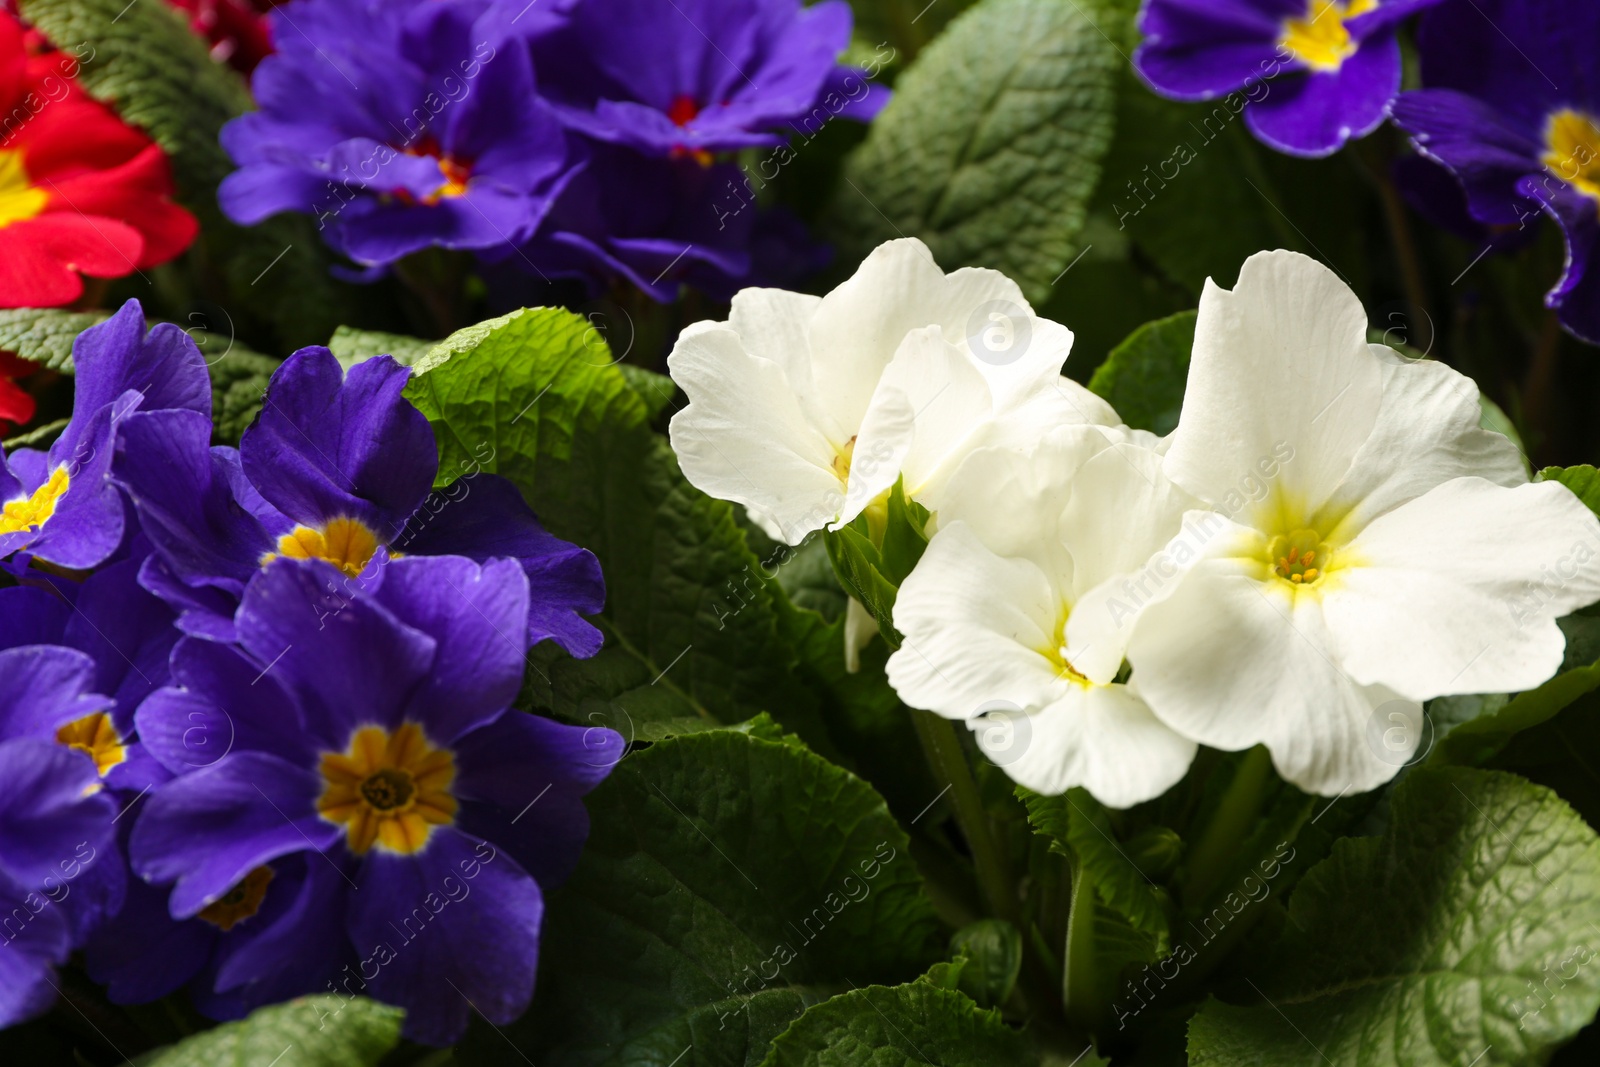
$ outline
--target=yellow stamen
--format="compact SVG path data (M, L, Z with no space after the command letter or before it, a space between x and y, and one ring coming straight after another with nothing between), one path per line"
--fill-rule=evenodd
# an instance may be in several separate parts
M103 712L96 712L60 727L55 734L59 743L87 754L96 764L97 773L103 778L111 769L125 761L126 749L109 715Z
M0 535L29 531L37 533L53 515L60 500L69 490L71 481L67 467L63 465L55 470L44 484L30 496L7 502L0 511Z
M1594 118L1570 109L1562 109L1552 114L1547 121L1545 134L1548 150L1541 160L1552 174L1586 195L1600 202L1600 127Z
M0 227L35 217L43 211L49 200L48 193L32 184L26 171L21 150L0 151Z
M227 932L239 923L256 915L260 909L269 884L273 879L274 873L270 867L262 866L250 871L243 879L220 898L199 912L197 917Z
M1346 20L1374 10L1378 5L1376 0L1349 0L1346 4L1333 0L1309 0L1305 18L1286 20L1279 44L1315 71L1337 71L1344 61L1354 55L1358 49L1344 24Z
M1267 559L1277 561L1272 572L1296 586L1312 585L1325 574L1331 550L1315 529L1298 529L1289 534L1275 537L1269 547Z
M357 519L339 518L331 521L320 531L310 527L299 526L278 540L278 553L265 554L260 561L264 566L280 556L297 559L320 559L333 564L350 577L358 577L365 569L380 545L377 535Z
M317 807L323 819L346 826L349 849L363 855L375 845L391 853L412 854L425 847L434 826L453 824L458 805L451 791L456 772L452 753L430 745L418 724L407 722L392 734L378 726L363 727L352 736L348 753L323 753L320 768L326 785Z

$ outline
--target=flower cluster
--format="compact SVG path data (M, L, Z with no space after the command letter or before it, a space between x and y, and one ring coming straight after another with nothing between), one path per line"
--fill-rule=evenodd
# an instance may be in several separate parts
M53 50L37 33L25 30L13 15L0 11L0 307L40 307L70 304L84 291L81 275L113 279L166 262L184 250L199 232L196 219L170 199L174 190L165 154L148 137L122 122L112 110L89 97L74 80L81 65L93 55Z
M170 323L149 329L134 301L76 340L74 415L50 450L0 454L0 676L0 911L0 1027L44 1011L57 995L53 967L81 949L89 972L117 1003L145 1003L186 987L197 1007L219 1019L304 993L364 994L406 1007L408 1036L446 1044L464 1031L472 1005L500 1024L520 1015L532 997L545 890L571 872L589 827L581 798L621 758L622 738L514 711L530 647L549 638L579 657L597 652L601 636L583 616L601 610L605 587L594 556L543 531L511 483L475 469L434 493L439 457L430 425L401 394L410 371L383 355L343 371L326 349L303 349L280 368L240 449L211 446L211 381L194 341Z
M1034 315L1004 276L978 269L943 275L917 241L882 246L850 281L822 299L755 289L736 296L731 320L686 330L669 362L691 402L671 423L685 475L704 490L744 504L790 543L865 516L879 545L893 539L897 495L925 507L931 540L894 599L891 624L902 640L888 662L889 681L907 704L970 723L981 745L1022 784L1052 794L1079 785L1120 808L1158 796L1184 776L1199 743L1231 751L1264 744L1284 779L1324 796L1369 789L1393 777L1421 738L1421 702L1440 695L1529 689L1554 674L1565 646L1556 618L1600 598L1600 520L1561 484L1529 482L1520 453L1507 438L1481 428L1477 387L1449 367L1367 343L1367 317L1353 292L1327 268L1294 252L1251 256L1232 292L1208 283L1201 301L1181 420L1165 439L1119 426L1108 405L1057 375L1072 334ZM1404 744L1379 744L1399 721Z
M379 269L427 247L469 250L480 259L547 278L574 277L598 286L624 279L666 302L684 282L718 293L760 278L781 277L816 255L779 217L719 209L729 190L746 188L744 173L726 158L740 149L781 144L785 127L825 108L825 115L869 119L887 98L858 71L836 64L850 37L851 15L842 0L802 7L798 0L748 0L663 4L630 0L576 0L532 5L501 0L298 0L274 13L279 51L260 64L252 85L261 110L230 123L222 140L240 167L220 188L221 205L231 218L249 225L283 210L312 213L329 245L364 267Z

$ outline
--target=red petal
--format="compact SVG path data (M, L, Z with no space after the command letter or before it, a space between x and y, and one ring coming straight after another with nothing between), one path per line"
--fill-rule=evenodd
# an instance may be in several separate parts
M0 377L0 422L7 422L20 425L27 423L34 417L36 406L34 398L28 393L21 389L8 379Z
M34 184L43 184L45 179L60 180L117 166L134 158L153 143L147 136L124 123L103 105L82 96L51 100L36 96L33 106L38 106L38 112L23 123L8 146L23 149L25 167Z
M99 277L118 277L131 273L143 253L143 240L135 229L113 219L88 217L57 211L12 224L0 231L0 307L49 307L70 303L82 293L82 281L77 272Z
M167 159L158 146L150 144L143 152L119 167L44 186L68 208L92 216L103 216L121 220L138 231L144 239L143 252L137 263L142 268L164 262L183 251L198 234L198 223L191 214L168 199L173 190ZM62 210L52 204L52 211Z

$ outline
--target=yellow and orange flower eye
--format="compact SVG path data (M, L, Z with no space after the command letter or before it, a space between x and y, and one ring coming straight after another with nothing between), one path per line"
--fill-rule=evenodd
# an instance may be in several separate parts
M319 766L326 786L317 806L322 818L346 827L348 847L359 856L375 846L395 854L413 854L425 847L435 826L453 824L458 805L451 791L456 772L453 754L430 744L419 725L407 722L392 733L373 725L356 730L346 753L324 752Z
M299 559L319 559L333 564L349 577L357 577L365 570L381 543L376 533L359 520L346 518L330 520L321 530L301 525L278 539L278 552L265 554L261 560L263 566L280 557Z
M126 748L109 715L103 712L96 712L67 724L57 729L56 738L59 743L84 753L94 760L98 775L103 778L112 769L126 760Z
M198 918L226 932L230 931L234 926L256 915L259 911L274 873L270 867L262 866L250 871L243 879L220 898L198 913Z

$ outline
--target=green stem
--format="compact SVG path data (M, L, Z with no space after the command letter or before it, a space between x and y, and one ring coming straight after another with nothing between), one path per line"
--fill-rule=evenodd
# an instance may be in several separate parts
M1093 882L1084 865L1079 863L1074 866L1070 909L1064 951L1062 995L1068 1021L1074 1026L1093 1032L1110 1009L1097 963L1094 933L1095 891Z
M1407 299L1421 319L1413 324L1415 335L1406 339L1409 345L1425 353L1431 350L1433 342L1433 328L1428 305L1425 277L1405 206L1393 181L1389 165L1389 154L1378 148L1366 148L1365 140L1354 147L1356 155L1375 183L1392 240Z
M931 712L909 710L913 722L936 781L945 783L958 824L971 852L979 885L994 915L1015 923L1019 920L1015 886L1006 857L995 840L954 723Z
M1202 902L1217 885L1259 813L1272 769L1269 752L1262 746L1257 746L1245 754L1216 811L1189 857L1188 874L1181 899L1188 908Z

